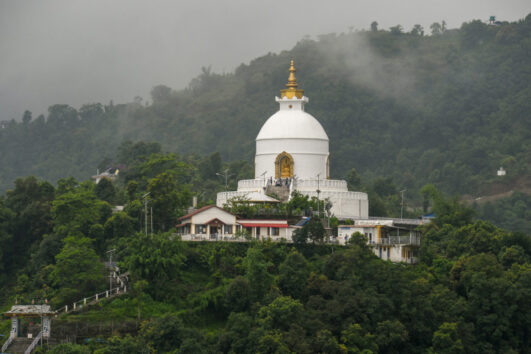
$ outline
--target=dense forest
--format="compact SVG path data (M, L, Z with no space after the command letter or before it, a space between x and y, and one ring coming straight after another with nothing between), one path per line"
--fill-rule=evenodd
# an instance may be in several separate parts
M160 142L164 151L188 155L195 154L206 155L218 150L225 161L252 161L255 137L268 116L278 110L273 98L286 82L289 60L294 57L298 71L297 79L311 101L306 109L322 123L330 139L332 177L344 177L353 167L367 182L382 176L389 177L402 189L408 189L409 198L416 198L416 190L428 182L446 192L475 195L489 194L491 182L499 182L495 171L502 165L509 173L504 179L506 190L519 189L529 181L531 156L530 139L531 81L531 15L518 22L489 25L477 20L465 23L458 29L446 29L442 24L433 24L430 37L418 26L408 33L399 26L381 31L375 22L369 31L323 35L316 39L303 39L292 49L276 54L270 53L238 67L233 73L217 74L207 68L182 91L163 86L153 88L150 100L137 99L128 104L87 104L78 109L65 105L51 105L47 116L34 117L27 111L20 121L3 122L0 131L0 190L8 190L15 178L32 175L52 181L67 176L83 179L112 164L115 150L124 140Z
M151 102L88 104L77 110L67 105L52 105L46 118L26 112L21 121L2 122L0 133L0 245L0 311L7 311L12 304L48 300L54 309L108 288L109 281L104 262L112 249L122 271L130 274L130 292L77 313L54 318L51 332L77 342L37 350L52 353L436 353L529 353L531 322L531 259L529 175L531 163L530 127L531 14L523 21L493 26L474 20L452 31L439 24L431 26L432 36L425 36L420 26L407 33L399 26L380 31L375 22L369 31L327 35L300 41L292 50L261 57L227 75L212 73L208 68L185 89L178 91L162 86L153 88ZM230 169L229 188L234 188L237 180L253 177L254 138L265 119L277 109L273 97L286 81L287 62L295 57L299 82L311 100L307 110L321 121L330 138L333 176L345 178L351 189L368 191L371 215L396 216L400 213L400 190L407 189L407 218L433 211L435 218L423 227L418 265L390 263L375 257L362 234L354 234L346 247L323 243L320 222L304 228L295 244L252 241L237 243L186 243L173 231L177 218L186 213L196 195L200 205L209 204L225 184L217 172ZM299 196L275 209L283 218L315 210L315 201ZM105 179L96 184L88 176L111 166L121 170L116 182ZM153 211L153 234L143 234L145 194ZM485 202L474 196L520 190ZM9 333L11 322L0 319L0 341ZM509 172L506 177L495 177L500 164ZM455 193L472 195L466 204ZM251 208L237 213L256 213Z
M107 289L109 283L103 263L108 250L114 249L120 268L130 274L129 293L100 303L81 312L59 316L51 323L56 342L70 338L71 343L39 348L38 352L61 353L362 353L525 353L529 351L531 300L531 238L523 233L504 231L487 222L473 220L473 210L429 185L421 189L426 203L438 217L422 228L423 237L420 250L420 263L416 265L396 264L381 260L374 255L361 234L354 234L347 247L322 243L314 226L300 229L310 237L298 239L294 244L255 241L236 243L184 243L171 231L177 217L185 213L191 193L212 183L200 176L211 176L209 170L218 168L219 154L191 162L174 154L162 154L158 144L122 144L119 156L131 166L123 177L128 183L113 183L108 180L80 182L72 178L61 178L56 187L34 177L17 179L13 189L0 199L0 310L6 311L16 301L23 304L48 299L54 309ZM150 191L150 205L154 205L154 234L142 233L142 197ZM381 180L372 190L386 207L386 180ZM10 320L0 320L0 334L7 335L11 324ZM124 211L112 211L112 204L126 204Z

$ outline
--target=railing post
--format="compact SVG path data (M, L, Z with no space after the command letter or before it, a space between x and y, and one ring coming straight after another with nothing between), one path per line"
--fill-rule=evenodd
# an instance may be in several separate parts
M83 303L84 301L84 305L86 305L86 300L88 299L84 298Z
M75 311L76 307L76 303L73 303L73 308Z
M95 296L97 302L99 299L99 294L97 294Z
M106 293L106 297L109 297L109 292L107 289Z
M65 313L69 312L68 311L68 305L65 305Z

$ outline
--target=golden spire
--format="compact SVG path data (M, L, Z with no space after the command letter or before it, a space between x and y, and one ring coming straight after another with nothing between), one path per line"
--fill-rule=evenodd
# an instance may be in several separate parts
M288 82L285 86L288 88L286 89L281 90L281 98L288 97L286 98L291 99L295 97L299 99L301 99L303 96L304 91L301 89L297 89L298 85L296 81L295 74L294 60L291 60L289 71L290 73L288 78Z

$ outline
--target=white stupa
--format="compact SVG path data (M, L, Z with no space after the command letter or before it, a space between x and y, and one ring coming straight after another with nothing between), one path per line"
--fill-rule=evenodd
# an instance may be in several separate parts
M309 102L302 89L298 89L293 61L291 61L290 72L286 89L281 90L281 97L276 99L280 106L279 110L268 119L262 127L256 139L255 172L255 179L238 181L238 191L217 193L217 206L221 207L233 197L249 198L252 193L256 199L256 193L283 195L288 199L295 190L311 197L315 196L322 200L327 199L332 203L331 213L341 219L351 218L356 219L368 217L368 198L366 193L349 191L345 180L331 180L329 174L330 168L329 139L321 124L311 115L305 112L305 104Z

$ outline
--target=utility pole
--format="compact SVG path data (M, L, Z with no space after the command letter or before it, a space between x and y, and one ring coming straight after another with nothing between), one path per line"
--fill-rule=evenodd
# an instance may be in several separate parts
M228 189L228 178L229 174L228 173L229 169L226 169L222 172L224 173L216 173L217 176L221 176L223 177L224 175L225 181L225 191L229 190Z
M148 221L147 204L148 200L147 198L150 194L150 192L149 192L145 194L141 197L144 199L144 204L145 222L145 234L147 237L148 231L147 233L148 228L147 223L148 225Z
M111 294L112 286L112 277L113 273L112 262L112 255L115 250L116 252L116 249L113 249L106 252L109 253L109 266L110 270L109 283L109 294Z
M400 217L402 220L403 216L404 199L404 192L405 192L408 190L406 189L400 191L401 195L401 212Z

